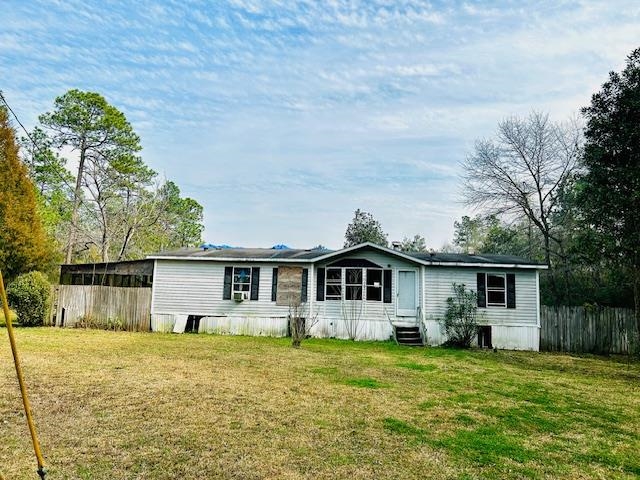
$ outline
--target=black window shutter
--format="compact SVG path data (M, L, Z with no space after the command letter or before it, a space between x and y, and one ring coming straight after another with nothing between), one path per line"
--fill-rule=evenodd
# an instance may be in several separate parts
M383 272L383 303L392 303L392 270L385 269Z
M306 268L302 270L301 291L301 302L307 302L307 298L308 278L308 268L307 270Z
M512 309L516 309L516 297L515 278L515 274L511 273L506 275L507 283L507 289L506 293L507 301L507 308Z
M276 266L274 269L273 267L272 286L271 297L271 301L276 301L277 299L277 291L278 273L278 269Z
M260 267L252 267L251 285L250 300L258 300L259 285L259 281Z
M325 281L325 268L317 268L317 282L316 301L324 301Z
M477 306L480 308L486 308L486 273L477 273Z
M232 281L233 271L233 267L225 267L224 276L223 295L223 299L227 300L231 299Z

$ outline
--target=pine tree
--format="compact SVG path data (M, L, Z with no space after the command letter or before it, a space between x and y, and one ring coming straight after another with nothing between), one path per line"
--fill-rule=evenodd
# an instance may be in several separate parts
M634 300L638 333L640 337L640 47L629 55L625 69L621 72L611 72L608 80L592 98L591 105L582 110L587 121L585 133L586 141L583 162L587 172L580 180L580 189L578 198L586 224L592 232L591 239L597 260L601 255L628 270L633 284Z
M383 231L380 223L374 218L372 214L358 209L354 213L354 217L351 223L349 224L345 233L345 241L344 246L345 248L357 245L361 243L369 242L386 247L388 246L387 234Z
M28 177L27 169L21 162L18 155L18 145L15 132L10 123L6 108L0 107L0 245L0 267L5 278L10 280L22 273L34 270L45 270L48 266L48 246L40 218L38 214L34 187Z

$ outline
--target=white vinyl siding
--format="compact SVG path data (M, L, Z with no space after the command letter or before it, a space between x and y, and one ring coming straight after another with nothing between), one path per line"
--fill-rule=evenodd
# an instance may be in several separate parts
M447 298L452 295L452 282L463 283L475 291L477 287L477 273L504 274L515 273L516 293L516 308L483 308L483 323L492 326L492 342L499 348L538 349L538 287L536 270L464 267L421 266L393 255L366 249L341 258L364 259L374 263L382 269L392 271L391 304L375 299L367 301L367 274L359 284L364 288L364 301L316 300L317 284L317 268L327 268L336 258L316 265L308 263L289 263L285 265L308 268L307 303L313 317L317 316L318 321L311 334L320 337L348 337L345 325L345 307L355 306L363 322L357 338L363 340L387 340L393 334L389 321L396 323L415 323L419 318L396 316L398 272L404 270L415 271L418 284L416 302L427 326L427 338L430 344L439 344L442 340L437 319L444 316ZM281 336L287 333L288 306L271 301L272 278L277 262L219 262L157 259L155 263L152 305L152 326L154 331L170 331L176 319L188 315L204 316L200 324L200 332ZM223 299L223 291L225 267L260 267L259 300L238 302ZM345 270L352 267L341 267L340 294L344 296L346 285Z
M279 306L271 301L272 278L274 263L256 263L248 264L170 260L157 260L154 275L152 314L175 314L213 316L254 317L286 317L288 313L288 306ZM237 302L223 299L224 267L236 267L260 267L259 288L258 301L249 301ZM316 293L307 286L308 297ZM287 264L287 266L299 266L310 269L310 265L297 265Z
M477 309L484 317L485 323L495 325L537 325L537 293L536 270L511 270L507 271L495 269L456 268L438 267L427 267L424 281L425 299L425 315L428 320L436 320L443 317L446 309L446 299L453 295L452 283L464 284L473 291L477 291L477 273L503 274L508 273L515 273L516 299L516 309L493 307Z
M365 300L351 301L328 300L316 301L317 275L314 275L312 289L314 313L318 315L318 323L311 332L313 336L343 338L347 337L344 319L345 311L352 312L352 306L357 307L357 312L361 317L361 326L358 335L358 339L367 340L388 340L392 334L392 328L388 321L397 322L416 322L416 317L396 317L397 270L402 269L415 270L419 283L420 273L420 268L415 264L397 257L374 251L359 251L352 254L339 258L364 259L374 263L384 270L392 270L392 276L391 303L385 303L380 300L373 300L367 301L365 291ZM339 260L332 259L327 262L317 264L315 268L326 268L325 273L330 269L329 265ZM422 289L418 288L418 305L421 304ZM338 267L346 270L352 267ZM364 269L371 269L376 267L364 267ZM381 284L380 289L384 289Z

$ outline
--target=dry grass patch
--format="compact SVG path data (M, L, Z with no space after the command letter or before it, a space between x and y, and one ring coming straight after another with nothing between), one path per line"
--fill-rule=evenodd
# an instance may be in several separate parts
M132 333L40 328L18 330L18 339L35 414L51 478L119 478L358 479L381 478L634 478L640 474L640 367L605 359L515 352L467 352L434 348L412 349L389 343L357 343L333 340L308 340L300 350L290 348L288 339ZM0 412L3 441L0 445L0 469L10 479L33 478L35 467L6 340L0 347Z

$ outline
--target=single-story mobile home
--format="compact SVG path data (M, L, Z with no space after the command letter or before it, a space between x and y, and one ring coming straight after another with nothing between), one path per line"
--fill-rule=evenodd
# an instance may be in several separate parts
M335 251L286 249L206 248L175 251L148 256L154 263L152 284L151 327L152 331L183 331L186 325L200 332L276 336L287 336L288 318L292 307L309 322L311 335L321 337L354 338L361 340L386 340L394 336L400 340L438 345L445 341L438 320L444 316L447 298L453 295L453 283L464 284L477 293L482 325L478 340L480 345L509 349L538 350L540 323L539 270L546 266L513 256L436 253L407 253L367 243Z

